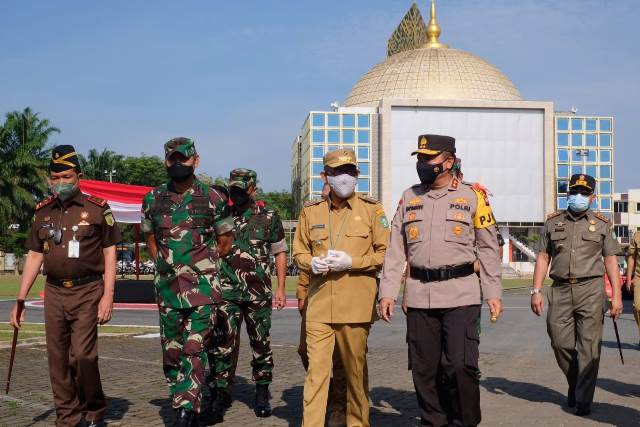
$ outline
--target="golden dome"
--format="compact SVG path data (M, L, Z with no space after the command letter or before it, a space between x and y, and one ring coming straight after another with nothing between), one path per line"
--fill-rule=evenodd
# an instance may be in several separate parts
M520 93L514 85L499 69L477 56L467 52L451 48L439 42L440 28L435 18L435 7L432 1L431 10L431 19L427 28L422 20L414 4L390 39L389 57L366 73L352 89L345 101L345 106L368 106L377 105L382 98L393 98L467 100L522 100ZM417 39L425 40L419 48L412 48ZM403 40L398 41L398 31ZM408 48L396 48L403 44ZM406 23L407 18L412 22Z

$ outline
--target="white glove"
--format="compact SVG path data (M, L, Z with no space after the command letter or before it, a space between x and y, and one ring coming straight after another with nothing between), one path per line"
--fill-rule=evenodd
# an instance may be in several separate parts
M326 263L331 271L336 271L336 272L349 270L352 266L352 259L346 252L342 251L337 251L333 250L326 259Z
M325 258L316 257L312 257L311 264L312 272L315 274L320 274L327 273L329 270L329 266L328 266Z

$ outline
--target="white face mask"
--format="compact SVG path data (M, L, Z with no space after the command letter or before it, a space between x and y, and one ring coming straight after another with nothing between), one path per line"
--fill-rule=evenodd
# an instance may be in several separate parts
M339 197L345 199L351 196L354 192L356 187L357 181L357 177L352 176L348 174L344 173L336 176L327 176L328 183L334 193Z

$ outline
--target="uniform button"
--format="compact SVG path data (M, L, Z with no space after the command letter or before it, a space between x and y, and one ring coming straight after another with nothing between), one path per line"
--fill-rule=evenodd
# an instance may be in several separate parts
M570 252L575 253L575 249L571 249L573 250Z
M66 231L66 227L63 227L63 231Z
M68 214L68 210L65 210L65 214Z
M62 247L63 248L65 248L67 246L63 244Z

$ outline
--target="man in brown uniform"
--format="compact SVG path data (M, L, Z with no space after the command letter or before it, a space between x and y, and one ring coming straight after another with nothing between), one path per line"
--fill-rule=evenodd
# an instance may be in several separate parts
M405 287L407 311L407 335L410 364L423 425L440 426L449 424L478 425L481 420L478 368L479 337L478 324L483 296L495 317L501 313L501 267L498 252L497 227L485 194L460 181L452 171L455 160L455 139L447 136L423 135L418 138L418 150L411 154L418 154L417 170L421 183L406 190L402 196L392 223L391 234L379 290L381 317L390 323L401 282L406 261L408 270ZM479 261L479 277L474 272L474 262Z
M640 329L640 260L638 259L640 254L640 231L636 231L633 235L632 240L629 246L628 250L626 279L626 286L628 291L633 293L634 298L633 301L633 315L638 326Z
M25 299L44 262L45 286L45 324L48 364L57 417L56 426L75 426L81 423L83 413L89 426L102 426L106 402L101 384L98 366L97 324L104 324L111 319L116 267L115 244L122 239L110 209L105 200L82 194L79 189L80 168L77 155L71 145L54 147L49 168L52 196L38 204L27 245L28 252L17 300ZM15 306L10 317L11 325L19 327L24 318L17 320Z
M375 318L374 307L377 288L376 275L381 267L388 238L388 222L382 207L377 201L355 193L358 174L354 151L339 149L326 154L323 160L325 168L322 175L331 188L329 199L308 202L301 212L293 246L293 254L300 269L310 273L310 284L307 298L305 323L309 366L305 380L304 399L304 424L312 427L324 425L328 390L334 349L336 345L345 369L347 384L347 426L369 426L369 410L368 393L364 386L365 365L367 342L370 327Z
M547 329L557 362L568 380L568 407L576 407L575 415L584 416L589 415L595 389L599 365L605 305L604 272L609 276L613 291L610 313L616 319L622 311L620 280L616 256L620 249L613 237L608 219L599 213L588 210L594 197L595 179L589 175L577 174L571 177L569 184L568 209L550 214L547 218L539 242L539 251L534 272L533 288L531 292L531 308L536 315L541 316L543 308L542 286L550 265L549 275L554 282L547 295L549 306L547 317Z

